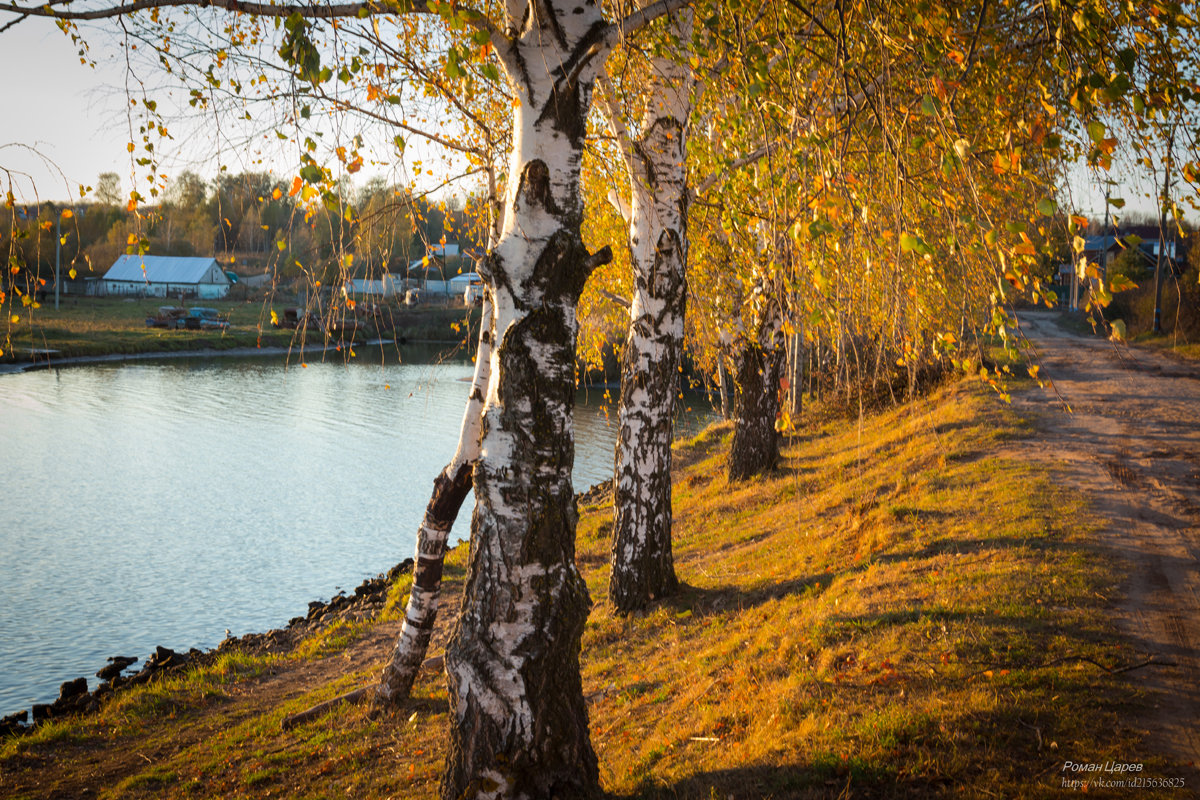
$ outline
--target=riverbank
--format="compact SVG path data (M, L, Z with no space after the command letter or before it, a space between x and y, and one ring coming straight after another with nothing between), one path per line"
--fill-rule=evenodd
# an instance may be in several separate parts
M675 555L683 590L639 617L616 617L606 602L611 501L582 502L577 557L594 601L580 661L604 789L622 797L824 797L832 794L898 797L1051 795L1060 791L1064 762L1142 763L1142 776L1174 778L1176 766L1146 749L1138 721L1146 710L1127 670L1146 660L1114 626L1111 616L1127 565L1095 541L1100 522L1082 494L1059 487L1054 467L1023 455L1034 427L973 381L872 418L816 423L785 448L781 469L762 479L730 486L721 467L731 431L721 425L676 448ZM329 626L285 654L226 653L221 662L135 688L86 718L51 722L0 747L7 792L19 797L434 796L445 753L448 699L442 675L421 674L411 702L394 718L372 719L359 707L344 707L287 733L279 725L285 716L375 680L399 629L398 610L408 579L400 577L380 614ZM448 559L444 606L429 655L439 655L456 611L465 572L466 547Z
M6 341L0 348L0 371L16 371L33 366L54 366L98 360L180 356L198 357L274 353L302 353L336 351L346 345L371 341L471 343L479 322L479 310L458 306L380 307L377 314L354 321L357 326L330 334L318 329L300 330L273 327L272 312L281 319L283 310L261 300L239 301L214 300L192 301L188 304L215 308L230 326L222 330L170 330L146 326L146 318L154 316L160 305L171 304L159 298L72 298L61 303L59 311L45 305L8 324Z

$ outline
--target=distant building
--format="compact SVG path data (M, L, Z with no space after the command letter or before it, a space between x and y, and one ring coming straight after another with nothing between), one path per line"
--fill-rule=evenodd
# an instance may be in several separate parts
M402 294L405 290L404 279L400 276L386 273L377 279L350 279L346 281L345 287L347 295L353 295L365 297L390 297L397 294Z
M216 299L225 297L231 285L230 279L214 258L122 255L103 277L103 292L108 295L117 295L159 297L193 297L203 299Z

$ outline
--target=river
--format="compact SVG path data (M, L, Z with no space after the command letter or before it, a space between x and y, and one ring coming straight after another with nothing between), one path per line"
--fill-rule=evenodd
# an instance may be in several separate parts
M229 628L235 636L282 626L315 599L326 600L412 555L415 532L435 476L452 454L472 368L465 359L439 359L431 349L362 349L353 362L289 363L282 357L183 359L80 366L0 376L0 485L3 491L0 537L0 716L55 698L60 682L82 675L95 687L94 674L112 654L146 658L157 644L177 649L215 647ZM576 488L581 489L610 477L615 433L598 391L581 392L576 412ZM698 429L713 417L698 408L679 420L680 431ZM451 538L469 535L469 507L465 506Z

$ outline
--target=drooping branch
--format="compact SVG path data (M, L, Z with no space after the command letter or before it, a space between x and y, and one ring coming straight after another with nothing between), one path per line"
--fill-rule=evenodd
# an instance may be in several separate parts
M357 19L382 16L416 14L440 14L439 4L428 0L389 0L331 4L305 3L279 4L249 0L140 0L78 11L69 8L75 0L52 0L46 3L30 6L9 2L0 2L0 12L18 15L7 27L29 17L41 17L69 21L91 21L125 17L142 11L169 8L216 8L239 14L268 18L287 18L295 15L312 20ZM513 41L483 12L474 8L455 5L456 18L471 28L487 33L498 58L507 68L513 64Z
M383 5L371 2L322 5L312 4L277 4L254 2L243 0L141 0L83 11L73 11L68 8L74 0L53 0L36 6L24 6L14 3L0 3L0 10L27 16L49 17L54 19L88 21L126 16L145 10L175 7L211 7L261 17L289 17L295 13L306 19L330 19L401 13L434 13L425 0L409 0L409 2ZM480 20L486 22L486 18L479 14Z

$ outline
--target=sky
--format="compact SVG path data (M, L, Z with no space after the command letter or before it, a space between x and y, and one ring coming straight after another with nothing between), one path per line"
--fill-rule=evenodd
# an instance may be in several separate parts
M76 193L78 183L94 184L98 174L109 170L124 175L127 184L130 162L126 147L128 136L123 114L124 100L118 94L123 74L112 53L95 70L82 66L69 39L53 25L30 19L0 35L0 75L7 76L0 88L0 166L11 171L14 194L27 203L38 199L63 200ZM8 182L0 172L0 181Z
M94 186L100 173L113 171L120 176L123 197L138 183L139 191L146 195L145 167L136 167L131 159L145 155L140 149L132 156L126 149L131 139L140 143L137 118L130 122L125 55L117 40L94 29L85 29L96 68L80 65L76 46L52 24L32 18L0 35L0 75L17 76L0 84L0 195L11 187L20 202L79 200L79 184ZM187 93L175 87L172 102L164 89L150 87L167 119L173 140L159 143L159 172L172 177L187 169L211 180L222 163L231 171L271 171L284 178L296 172L296 145L281 145L272 134L257 140L267 149L265 157L250 146L218 137L212 118L187 106ZM410 140L406 161L423 160L429 168L438 160L418 140ZM376 175L409 183L389 167L366 167L354 177L356 185ZM426 190L442 182L427 173L417 186Z

